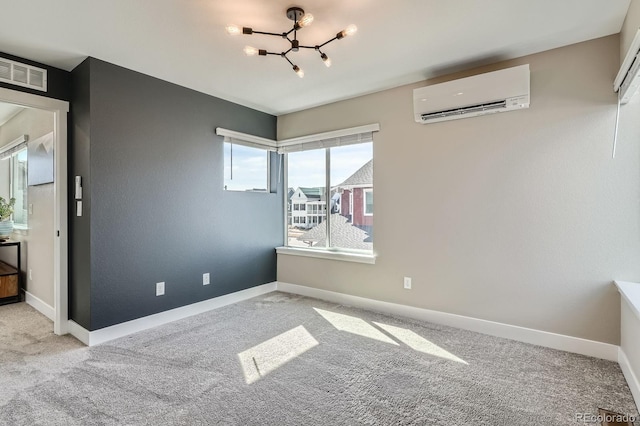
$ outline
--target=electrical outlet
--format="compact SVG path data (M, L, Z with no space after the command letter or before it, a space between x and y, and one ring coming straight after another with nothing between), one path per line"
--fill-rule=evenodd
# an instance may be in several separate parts
M404 277L404 289L411 289L412 287L412 278L408 277Z
M160 283L156 283L156 296L161 296L165 294L165 282L158 282Z
M203 276L203 285L209 285L210 283L210 273L204 273Z

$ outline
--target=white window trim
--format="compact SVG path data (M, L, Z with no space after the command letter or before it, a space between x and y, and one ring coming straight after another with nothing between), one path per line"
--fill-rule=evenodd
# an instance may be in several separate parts
M349 193L349 215L351 215L352 217L351 221L352 220L353 222L353 212L354 214L353 203L354 198L353 194L353 190L350 190Z
M377 255L373 253L364 253L341 251L336 251L325 248L318 249L284 246L275 248L278 255L288 255L306 257L342 261L369 264L375 264Z
M373 213L367 213L366 210L366 194L369 193L373 193L373 189L371 188L363 188L363 215L367 217L372 217L373 215Z
M9 197L10 199L15 197L14 175L15 171L15 163L17 155L23 151L27 150L27 145L14 152L8 157L9 163L9 172L10 176L9 183ZM14 218L15 210L14 206L14 214L11 215L11 218L14 222L14 230L18 230L25 231L29 229L29 219L27 213L26 219L26 223L17 223ZM27 198L28 196L28 184L25 189L26 193ZM23 143L26 143L27 138L25 138ZM14 147L20 145L14 145Z

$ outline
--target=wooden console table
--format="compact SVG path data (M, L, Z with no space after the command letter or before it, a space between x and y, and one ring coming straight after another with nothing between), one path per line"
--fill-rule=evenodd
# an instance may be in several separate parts
M15 247L17 251L16 259L17 263L16 267L0 261L0 305L10 303L21 302L21 296L20 292L21 286L21 258L20 241L5 241L0 243L0 248L11 247Z

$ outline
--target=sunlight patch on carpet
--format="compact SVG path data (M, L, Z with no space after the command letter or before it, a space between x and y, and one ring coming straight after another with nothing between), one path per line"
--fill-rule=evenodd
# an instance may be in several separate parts
M376 322L373 323L406 345L415 350L421 352L438 357L461 363L468 365L467 362L428 340L409 329L389 325Z
M399 344L367 322L360 318L328 311L316 308L312 308L317 312L338 330L347 332L398 346Z
M301 325L268 340L238 354L238 357L243 370L246 383L251 384L284 365L320 343Z

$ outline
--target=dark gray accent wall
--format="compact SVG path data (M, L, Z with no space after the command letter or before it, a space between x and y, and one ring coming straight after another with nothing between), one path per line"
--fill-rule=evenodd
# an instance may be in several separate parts
M83 189L90 194L90 211L84 218L90 221L90 241L83 241L74 249L90 251L90 325L84 327L94 330L273 281L277 278L275 248L283 243L284 222L282 179L278 179L277 161L273 164L271 180L277 183L277 193L223 192L223 140L215 135L215 127L223 127L272 139L276 138L276 117L172 84L95 59L88 61L90 114L89 163L90 184ZM166 282L166 295L155 297L155 283ZM202 273L211 273L211 285L202 286Z
M0 82L0 87L33 94L62 100L69 101L71 98L72 89L71 74L67 71L40 63L5 53L0 52L0 57L11 60L42 68L47 70L47 91L45 92L11 84Z
M75 216L76 208L74 197L75 176L81 176L85 187L90 189L90 117L90 66L91 60L87 59L72 71L72 93L70 115L68 159L69 229L69 317L84 328L89 329L91 322L90 312L91 270L90 218L91 208L91 192L87 190L83 194L83 217Z

